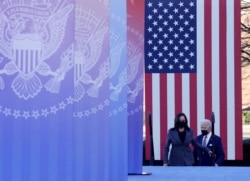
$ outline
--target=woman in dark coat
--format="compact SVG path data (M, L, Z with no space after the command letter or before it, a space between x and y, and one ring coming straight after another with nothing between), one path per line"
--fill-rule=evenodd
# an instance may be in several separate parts
M188 121L186 116L184 113L180 113L176 115L175 120L175 126L168 131L166 142L164 149L164 166L192 166L194 163L194 159L193 152L190 146L191 143L194 147L202 150L209 153L211 156L212 152L206 147L204 147L198 143L196 141L193 134L193 130L192 129L188 127ZM172 146L170 151L170 145Z

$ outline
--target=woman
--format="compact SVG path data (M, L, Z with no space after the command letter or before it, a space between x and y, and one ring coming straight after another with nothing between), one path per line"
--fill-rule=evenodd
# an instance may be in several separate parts
M192 166L194 163L194 158L192 149L190 147L190 142L195 147L202 150L208 152L210 156L213 153L206 147L202 146L196 142L193 133L193 129L189 128L187 123L188 121L186 116L184 113L180 113L176 115L174 128L171 128L168 133L166 143L164 149L164 166ZM172 145L172 147L169 156L170 145Z

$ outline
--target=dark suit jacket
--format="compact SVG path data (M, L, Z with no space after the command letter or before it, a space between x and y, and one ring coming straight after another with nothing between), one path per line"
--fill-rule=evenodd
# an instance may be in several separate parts
M194 156L196 160L196 165L201 166L214 166L213 163L219 165L219 166L223 164L224 158L225 157L223 148L222 144L221 139L219 136L215 135L211 135L210 139L208 140L207 147L214 153L214 157L210 157L207 153L200 150L194 149ZM196 139L198 143L202 144L203 136L201 135L199 135Z
M181 142L180 137L179 139L178 131L175 129L173 128L169 130L168 133L165 146L164 149L164 163L165 163L171 166L190 166L194 164L194 160L193 153L192 149L190 147L190 143L191 143L196 147L203 150L203 151L208 152L209 150L208 148L204 147L197 143L194 137L192 129L186 130L186 134L184 142ZM170 145L172 145L171 152L170 149ZM170 150L170 155L169 153ZM168 156L169 154L169 158Z

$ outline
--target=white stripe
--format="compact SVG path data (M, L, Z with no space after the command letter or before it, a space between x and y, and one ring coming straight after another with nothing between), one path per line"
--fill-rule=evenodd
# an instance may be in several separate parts
M227 140L228 148L227 146L228 155L227 159L232 160L236 159L235 158L235 98L235 88L234 79L235 79L234 70L234 23L232 23L232 20L234 20L234 0L228 0L227 3L227 92L228 90L227 99L227 104L228 108L227 121ZM241 120L237 120L240 122L241 124Z
M204 91L205 93L204 85L205 81L204 76L204 32L204 0L197 0L197 46L197 130L200 130L200 124L199 124L205 117L205 107L204 109L205 103L205 98ZM196 132L199 133L199 131Z
M186 114L188 120L190 121L190 74L188 73L183 73L182 76L182 112ZM189 123L190 125L190 122Z
M174 127L175 110L175 81L174 74L168 74L167 79L167 90L168 94L167 95L167 117L168 121L167 123L168 129L169 129L173 127Z
M154 73L153 75L152 73L152 94L153 98L152 109L152 124L153 130L152 128L153 133L154 151L155 158L156 160L160 160L160 74L158 74Z
M215 124L215 134L221 135L220 134L220 125L219 121L220 115L220 90L219 75L220 63L220 59L219 55L220 55L219 49L220 51L219 42L219 16L219 2L221 1L216 0L212 0L212 111L214 112L216 119L217 117Z

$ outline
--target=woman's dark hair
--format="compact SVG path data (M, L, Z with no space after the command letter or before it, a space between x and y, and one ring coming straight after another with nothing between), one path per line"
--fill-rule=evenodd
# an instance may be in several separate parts
M181 113L183 112L179 113L176 115L174 122L175 120L175 126L174 127L175 129L179 127L177 127L177 122L178 122L180 117L183 116L184 116L186 122L185 129L187 130L191 129L188 127L188 120L185 114L186 113Z

